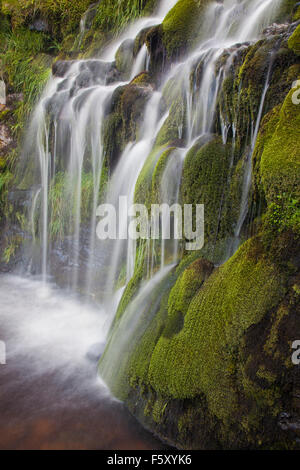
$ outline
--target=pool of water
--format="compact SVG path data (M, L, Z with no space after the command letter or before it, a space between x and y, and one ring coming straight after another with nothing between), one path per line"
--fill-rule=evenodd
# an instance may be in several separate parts
M137 449L164 449L164 445L141 427L130 414L122 403L112 397L97 373L97 351L105 340L109 320L99 306L88 304L75 296L50 285L46 287L38 280L2 275L0 279L0 340L6 344L6 365L0 365L0 449L104 449L108 450Z

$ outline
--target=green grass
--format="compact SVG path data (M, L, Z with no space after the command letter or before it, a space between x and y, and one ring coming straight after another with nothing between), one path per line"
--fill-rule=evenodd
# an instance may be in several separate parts
M116 34L122 30L126 25L141 16L152 12L156 4L156 0L102 0L99 5L95 20L95 26L103 31Z

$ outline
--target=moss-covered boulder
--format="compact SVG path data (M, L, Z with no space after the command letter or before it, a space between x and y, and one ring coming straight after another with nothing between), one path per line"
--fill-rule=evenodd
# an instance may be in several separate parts
M210 275L212 269L210 265L200 260L188 267L178 279L173 289L161 302L157 311L138 341L123 357L127 357L126 366L116 382L112 380L109 384L116 395L123 398L133 413L165 439L180 447L187 448L293 448L296 444L295 433L286 433L280 423L285 413L291 413L295 404L292 399L298 387L292 382L296 372L291 363L291 343L294 337L298 316L295 309L299 297L294 287L298 284L295 268L289 272L270 261L259 239L253 239L242 246L233 258Z
M51 0L40 0L37 2L33 2L30 0L25 0L21 2L13 0L7 0L2 3L2 11L11 17L13 27L16 28L38 20L42 21L48 25L48 30L60 40L63 36L75 30L79 25L80 20L82 16L87 10L89 6L94 1L90 0L79 0L75 3L70 0L58 0L54 2Z
M297 6L298 0L282 0L276 13L276 21L279 22L283 22L294 19L294 22L297 18Z
M288 45L291 50L297 55L300 55L300 26L299 24L293 33L290 37L288 41Z
M293 102L293 96L297 90L292 89L286 98L282 106L274 110L269 118L267 125L263 128L261 138L264 138L263 147L260 163L260 173L262 182L267 199L269 203L274 202L277 196L285 193L294 195L299 192L300 170L298 137L298 132L300 124L300 111L299 104Z
M187 154L184 162L181 191L183 204L204 204L205 208L205 231L206 243L225 237L233 233L235 220L230 205L230 175L231 145L224 145L221 138L216 136L207 136L199 141Z
M115 166L122 151L128 142L133 141L137 139L144 111L146 104L150 97L152 91L151 87L143 86L140 84L131 83L127 85L116 89L113 96L110 108L107 115L104 127L104 145L106 158L111 169Z
M129 39L130 40L125 40L121 45L118 50L115 57L117 69L122 73L125 77L129 75L133 64L134 57L133 55L134 41Z
M195 37L200 23L200 17L204 7L208 2L208 0L179 0L169 12L165 18L162 25L163 40L167 53L168 58L173 60L180 57L182 54L187 52L191 48L195 41Z

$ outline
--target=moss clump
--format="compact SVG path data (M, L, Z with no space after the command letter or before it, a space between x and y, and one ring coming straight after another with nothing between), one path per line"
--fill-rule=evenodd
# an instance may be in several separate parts
M293 18L294 21L296 21L300 20L300 6L298 6L295 11Z
M146 104L151 95L151 89L131 82L129 85L117 88L114 93L110 110L106 118L104 129L104 143L105 155L107 159L110 170L115 166L121 153L124 149L127 143L135 141L138 137L141 122L142 122L143 113Z
M12 24L14 28L18 28L21 26L30 24L33 20L41 18L47 21L49 29L53 35L60 39L65 35L75 30L79 25L80 20L82 16L93 1L91 0L78 0L75 2L71 0L34 0L24 0L21 2L17 0L7 0L2 3L2 11L11 17Z
M134 78L131 83L137 85L143 86L152 85L152 81L150 75L146 72L142 72Z
M283 193L299 195L300 164L299 161L298 131L300 124L300 110L299 105L293 103L293 96L296 90L291 90L281 107L274 110L271 117L268 122L267 127L263 127L260 138L264 141L257 144L263 146L260 162L260 173L263 186L267 200L270 203L275 201L278 195L282 195Z
M157 162L165 151L165 147L155 147L147 158L143 168L139 175L136 185L135 190L135 203L140 204L145 204L150 210L150 205L153 199L152 194L152 184L153 172L156 166Z
M192 302L185 317L184 328L179 334L171 339L161 338L153 354L149 370L149 381L156 391L179 398L188 398L204 392L213 411L219 418L231 419L230 414L236 398L232 395L231 368L234 356L233 351L238 344L242 335L251 324L259 322L267 311L275 305L283 294L283 279L277 269L264 259L255 260L250 253L254 247L249 241L230 261L212 275ZM257 299L253 305L253 298Z
M176 158L176 147L169 147L163 152L158 160L153 173L152 180L152 193L151 202L154 204L161 204L167 201L166 200L163 194L164 189L162 181L164 174L166 168L168 164L173 157ZM175 203L178 201L168 201L169 204Z
M288 46L296 55L300 55L300 25L298 25L294 32L290 37L288 41Z
M171 338L174 334L178 334L184 325L184 318L191 302L203 284L211 274L213 270L213 264L203 259L198 259L191 264L184 271L178 279L170 293L168 301L168 316L163 334L164 337Z
M278 436L270 435L278 415L283 410L283 390L278 387L278 382L285 370L283 364L289 354L288 343L281 352L278 340L280 333L296 320L294 313L296 290L292 288L291 298L287 299L289 273L270 261L259 239L252 239L243 245L233 258L212 273L213 267L209 262L199 259L185 267L184 264L168 277L159 292L155 291L136 327L135 333L136 341L130 345L122 355L122 366L118 366L117 375L109 373L109 384L116 395L126 401L130 409L145 423L178 446L186 448L204 447L210 445L214 435L215 446L236 447L258 446L259 441L266 444L271 437L275 443ZM279 315L282 303L287 302L288 308L284 315ZM188 434L187 429L193 429L193 439ZM200 424L205 422L205 434ZM198 426L193 427L196 418Z
M295 7L298 1L299 0L283 0L280 5L276 15L276 22L281 23L292 19L293 13L294 11L295 13ZM294 22L296 19L295 17Z
M180 56L183 53L190 49L194 42L197 29L199 25L199 17L201 13L203 5L207 3L205 0L201 2L194 0L179 0L173 8L167 15L164 20L162 25L163 35L163 39L167 52L168 57L173 59Z
M194 146L188 153L184 162L181 193L182 191L182 204L205 204L205 229L206 243L209 241L214 241L218 238L223 238L232 232L234 226L234 222L230 208L230 187L228 183L231 153L231 149L229 145L224 145L221 138L216 137L206 139L206 143L202 141Z
M132 40L127 40L122 43L117 52L115 57L117 69L126 76L129 75L133 64L134 56L133 58L133 53L134 41Z
M181 140L184 134L185 127L186 111L186 107L182 97L179 97L173 101L170 108L169 115L160 130L156 140L156 145L160 146L162 145L171 144L175 141Z

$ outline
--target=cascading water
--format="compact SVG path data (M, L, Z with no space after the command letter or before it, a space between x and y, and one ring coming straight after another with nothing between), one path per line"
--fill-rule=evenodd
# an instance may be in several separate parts
M238 49L242 49L247 41L255 40L264 27L268 25L280 1L271 4L270 0L258 0L251 3L247 2L239 2L228 0L222 5L213 2L207 9L203 22L206 27L207 33L193 54L183 62L174 67L168 75L163 78L162 89L166 83L171 82L175 88L182 89L186 100L186 110L187 132L185 147L176 151L180 155L175 177L173 163L175 159L170 158L162 176L161 202L169 204L179 202L180 185L182 162L190 149L198 141L206 142L206 138L211 134L215 125L217 101L222 84L229 68ZM246 163L240 213L235 230L234 244L229 243L231 254L238 248L240 233L248 211L248 199L251 182L252 155L257 137L271 72L271 61L262 95L254 132L251 141L251 149ZM151 242L147 244L147 276L149 276L149 265L152 277L157 268L159 273L164 271L166 263L164 232L171 228L162 224L162 239L160 243L160 266L154 269L155 245L152 239L152 252L150 248ZM101 372L108 383L112 383L111 370L109 366L112 357L121 356L124 346L119 347L117 341L109 345L101 365ZM200 64L203 69L200 85L191 84L190 78L193 74L195 64ZM224 52L233 48L224 64L216 75L216 65L218 60ZM134 315L131 308L134 304L135 298L123 314L125 318L120 321L116 330L123 331L122 326L128 315ZM235 122L227 123L222 138L226 142L230 126L234 137L235 133ZM173 254L172 262L177 261L178 251L178 243L173 239ZM148 290L143 287L137 297L143 305L147 304L147 296L143 297L143 292ZM136 334L133 326L130 338L127 338L127 345L132 341ZM233 138L230 170L233 164L234 152L234 138ZM178 128L178 139L182 138L183 122L181 128ZM220 221L222 215L222 199L218 217ZM135 309L137 319L141 307ZM230 256L226 255L225 260Z
M168 11L175 5L176 1L164 0L153 18L138 20L117 41L104 51L100 59L63 62L54 66L54 72L32 117L24 147L21 186L34 179L32 203L29 216L32 229L32 249L27 257L32 274L42 274L44 285L53 277L59 283L75 292L101 297L103 324L94 327L107 331L113 319L125 288L132 278L136 266L137 250L136 242L126 239L128 215L124 205L117 213L118 228L122 235L118 240L101 242L96 236L97 208L102 201L117 207L125 196L128 206L134 202L137 181L155 146L157 138L169 115L163 102L164 87L171 83L174 89L178 89L184 98L185 109L178 124L178 145L171 151L164 169L159 190L160 203L175 204L180 202L181 180L185 157L195 145L201 146L209 141L216 127L218 98L229 69L237 54L255 40L272 19L280 0L230 0L209 3L201 21L203 33L193 52L161 77L160 88L155 91L148 84L142 121L134 141L129 141L118 157L107 184L103 183L106 162L104 134L107 117L120 87L126 86L141 72L148 70L150 57L146 45L142 46L131 66L127 80L117 72L114 57L124 41L134 39L143 29L160 24ZM102 366L103 378L112 380L120 356L136 335L136 325L144 315L150 298L171 271L180 258L180 242L174 239L168 244L163 240L148 240L145 244L147 272L139 292L125 310L118 324L119 330L111 337ZM236 223L235 238L239 241L248 210L248 199L251 183L251 159L258 133L272 69L270 64L244 170L244 181L240 205L240 213ZM228 134L232 134L232 152L227 179L229 185L234 160L237 122L231 122L227 116L220 115L223 144L228 142ZM88 328L94 325L90 320L91 311L87 309ZM218 62L226 51L226 60L217 68ZM223 207L222 199L217 217L221 220ZM158 149L156 157L157 162L164 149ZM84 321L78 325L78 330L85 328ZM239 247L237 242L231 253ZM163 227L163 233L171 228Z

